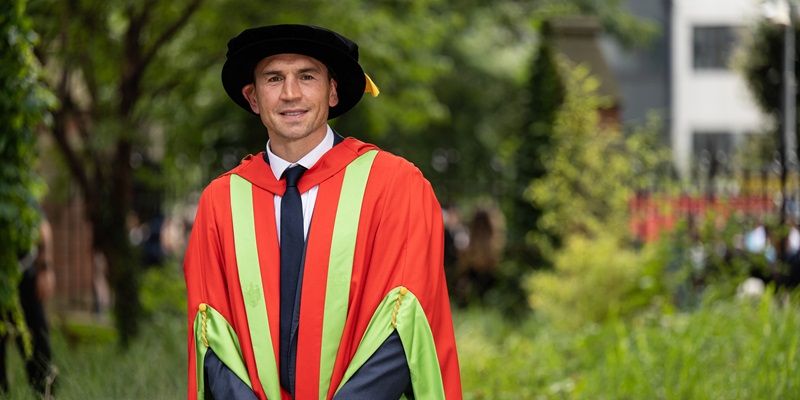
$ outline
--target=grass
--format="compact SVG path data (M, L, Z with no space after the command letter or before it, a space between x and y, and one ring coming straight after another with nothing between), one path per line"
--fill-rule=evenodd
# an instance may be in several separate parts
M159 316L144 324L142 336L126 351L121 351L114 341L109 339L107 334L91 334L83 336L83 340L75 341L73 330L68 336L59 331L51 333L55 362L60 372L56 384L56 398L60 400L129 399L178 399L186 397L186 330L183 317L171 316ZM9 351L15 354L10 361L10 399L35 399L34 394L27 388L22 363L15 351Z
M768 296L761 301L726 301L707 305L690 314L648 315L633 321L614 321L569 332L555 330L531 320L511 326L495 314L477 310L461 315L458 322L459 350L466 399L755 399L794 398L800 391L800 359L798 342L800 338L800 306L796 301L779 305Z
M491 310L475 309L459 312L455 317L465 399L766 399L795 397L800 390L800 301L774 300L768 295L760 301L720 301L706 305L691 313L666 315L648 314L631 321L613 321L572 331L560 331L530 316L512 322ZM185 330L182 317L159 317L145 324L145 331L128 351L122 352L108 340L72 344L60 333L54 334L54 350L57 364L61 372L57 390L58 399L176 399L186 397ZM26 389L19 356L13 356L11 362L12 399L31 399L36 398Z

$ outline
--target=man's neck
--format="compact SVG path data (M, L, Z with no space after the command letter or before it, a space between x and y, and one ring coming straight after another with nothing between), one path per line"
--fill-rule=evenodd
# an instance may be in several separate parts
M335 142L334 132L326 126L326 132L321 141L315 147L308 151L302 156L292 161L286 159L275 153L273 145L270 141L266 149L268 162L273 173L278 180L286 168L296 163L300 164L308 169L312 168L323 155L332 148Z
M279 157L291 163L295 163L309 153L323 141L327 133L327 124L320 131L315 132L308 136L297 140L291 141L274 140L270 137L269 146L271 151Z

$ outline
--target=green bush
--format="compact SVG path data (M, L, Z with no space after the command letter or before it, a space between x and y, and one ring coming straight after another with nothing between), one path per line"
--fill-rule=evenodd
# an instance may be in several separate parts
M751 253L743 248L744 234L754 227L737 216L722 219L710 212L696 219L702 222L682 221L674 231L662 238L658 245L664 254L658 260L663 264L664 270L661 281L665 287L665 292L670 294L675 305L683 310L695 307L704 302L730 298L736 294L738 286L749 276L769 277L773 268L780 270L782 264L771 264L765 252ZM767 225L775 233L778 228L772 223Z
M617 128L601 123L599 110L607 103L597 92L599 83L583 65L571 69L567 64L563 65L567 95L555 121L552 149L544 158L543 162L547 172L543 177L530 182L526 190L527 199L543 212L537 224L526 236L547 257L553 260L571 235L581 235L588 238L612 236L622 238L628 235L629 201L636 188L657 181L656 173L668 160L666 149L657 142L658 122L653 120L628 136Z
M601 124L599 110L607 103L597 92L599 83L583 65L575 67L563 62L562 67L567 95L555 118L552 148L543 161L547 174L529 183L526 193L528 200L543 211L535 230L528 232L528 238L552 264L552 271L536 271L524 280L529 302L545 319L563 328L572 329L588 322L601 322L612 316L625 315L663 299L662 273L669 257L657 248L637 249L628 243L628 201L636 188L656 181L656 173L669 159L654 138L659 124L654 120L626 137L618 128Z
M769 293L760 300L752 301L729 300L706 303L691 313L662 314L654 310L631 320L610 320L604 323L587 325L571 331L557 329L536 317L510 322L498 314L487 310L472 310L456 316L459 353L466 399L672 399L793 398L800 390L800 335L800 305L797 294L777 300Z
M581 236L572 236L567 240L564 248L556 255L554 270L534 272L526 280L530 306L547 321L561 328L574 329L588 322L600 323L611 317L625 316L654 302L661 293L661 288L656 286L663 266L658 260L657 248L642 251L626 248L614 237L608 236L590 240Z
M17 300L17 286L21 277L18 258L27 253L35 243L40 218L36 204L44 189L41 180L35 175L36 153L36 142L35 129L41 123L52 100L52 95L44 90L39 81L39 70L33 51L36 36L32 29L30 20L26 14L26 0L13 0L0 2L0 174L0 257L0 334L5 334L11 326L25 332L23 321Z
M91 343L96 344L103 344L115 342L118 337L115 329L102 321L89 320L78 318L67 318L58 326L60 333L70 345L79 345Z
M187 307L186 302L186 289L183 276L179 265L171 261L162 267L148 269L143 275L140 291L140 296L142 304L142 309L146 316L151 316L164 314L168 315L185 316Z

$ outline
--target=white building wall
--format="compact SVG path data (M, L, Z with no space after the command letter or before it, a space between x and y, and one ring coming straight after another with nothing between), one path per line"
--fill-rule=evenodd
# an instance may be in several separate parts
M765 115L759 110L747 88L742 74L734 69L720 70L694 70L693 65L693 44L692 31L694 26L702 25L751 27L760 14L759 0L673 0L672 31L672 128L671 137L674 162L682 176L687 176L690 170L692 153L692 133L698 131L729 132L734 135L761 132L768 120Z

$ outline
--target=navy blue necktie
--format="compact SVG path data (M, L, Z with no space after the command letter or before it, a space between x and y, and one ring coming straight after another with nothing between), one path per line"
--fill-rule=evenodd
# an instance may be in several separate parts
M280 283L281 287L280 318L280 380L283 387L291 392L290 379L294 372L294 365L290 365L291 337L292 322L295 311L295 302L299 275L304 249L304 228L302 206L300 195L296 185L306 168L298 164L285 170L283 176L286 181L286 190L281 201L280 258Z

